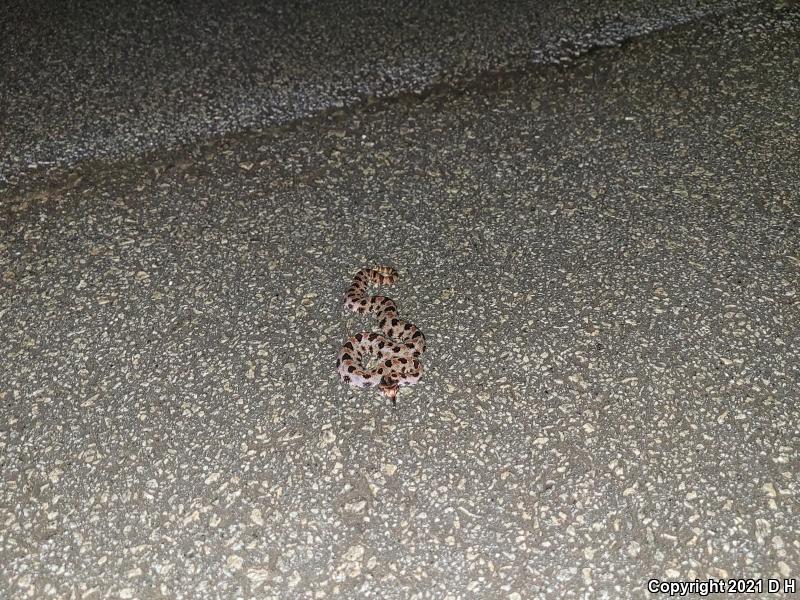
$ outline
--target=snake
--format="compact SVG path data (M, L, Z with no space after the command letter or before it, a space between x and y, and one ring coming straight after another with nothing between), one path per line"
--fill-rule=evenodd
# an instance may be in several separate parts
M344 309L362 314L369 313L377 318L379 331L363 331L348 338L337 353L336 369L342 381L355 387L368 388L376 387L395 404L399 388L418 383L422 377L423 367L419 359L425 348L425 336L415 325L400 318L395 301L384 295L367 295L369 286L391 286L397 281L398 273L394 268L387 266L359 269L345 295Z

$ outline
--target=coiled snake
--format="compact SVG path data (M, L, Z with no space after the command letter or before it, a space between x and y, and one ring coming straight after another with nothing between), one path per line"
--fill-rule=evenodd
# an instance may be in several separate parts
M378 327L382 333L363 331L349 338L340 349L337 356L337 370L343 382L358 387L379 387L380 391L395 403L399 387L413 385L420 380L423 370L419 357L425 349L425 337L415 325L399 318L396 304L391 298L381 295L367 296L367 289L370 284L388 286L393 285L398 277L397 270L387 266L378 266L371 269L361 269L355 276L345 295L344 308L361 313L372 313L378 320Z

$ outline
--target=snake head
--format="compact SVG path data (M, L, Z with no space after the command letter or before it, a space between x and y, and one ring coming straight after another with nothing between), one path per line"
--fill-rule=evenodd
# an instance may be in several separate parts
M390 398L393 404L396 404L396 399L399 388L399 385L395 382L391 383L381 383L379 386L380 391L387 397Z

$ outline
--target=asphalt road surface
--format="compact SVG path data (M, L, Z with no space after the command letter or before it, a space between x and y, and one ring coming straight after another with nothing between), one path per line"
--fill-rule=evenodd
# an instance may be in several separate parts
M544 62L568 61L592 48L623 42L631 37L739 6L753 5L753 0L529 0L493 3L476 0L374 1L367 2L298 0L210 0L200 3L151 0L84 0L76 4L44 0L5 1L0 26L0 182L55 166L72 165L85 159L136 156L147 151L287 122L333 108L352 106L366 100L427 89L434 84L473 78L478 74Z
M768 591L769 581L800 577L800 407L800 125L800 7L773 1L699 20L584 55L566 65L540 65L483 76L425 93L376 100L248 133L236 133L113 162L96 157L53 171L15 177L0 190L0 403L0 596L11 598L652 598L647 582L748 578L755 597L793 597ZM345 387L334 374L335 351L347 336L375 322L342 311L342 293L359 267L391 263L401 274L389 295L428 338L423 382L401 391L396 408L374 391Z

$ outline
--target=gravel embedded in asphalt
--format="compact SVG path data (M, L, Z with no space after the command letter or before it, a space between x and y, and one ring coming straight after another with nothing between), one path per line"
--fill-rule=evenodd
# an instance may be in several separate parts
M498 3L431 0L424 2L324 2L273 0L218 0L194 4L140 0L87 1L66 4L41 0L6 5L0 27L0 183L56 166L70 166L87 159L119 159L209 138L282 123L373 98L425 90L433 84L472 77L483 72L525 66L535 62L568 61L594 47L623 42L631 37L744 5L753 4L753 0L620 0L526 1Z
M647 580L799 577L798 460L800 177L796 112L800 74L800 14L794 3L699 22L585 56L570 67L540 67L421 98L408 97L328 114L273 130L188 146L183 152L77 169L71 176L42 189L7 187L0 195L0 399L3 405L0 555L0 596L65 597L649 598ZM371 322L343 312L340 297L358 267L383 263L397 267L401 278L389 293L428 339L423 382L400 393L396 410L377 393L344 387L334 373L335 350L346 337Z

